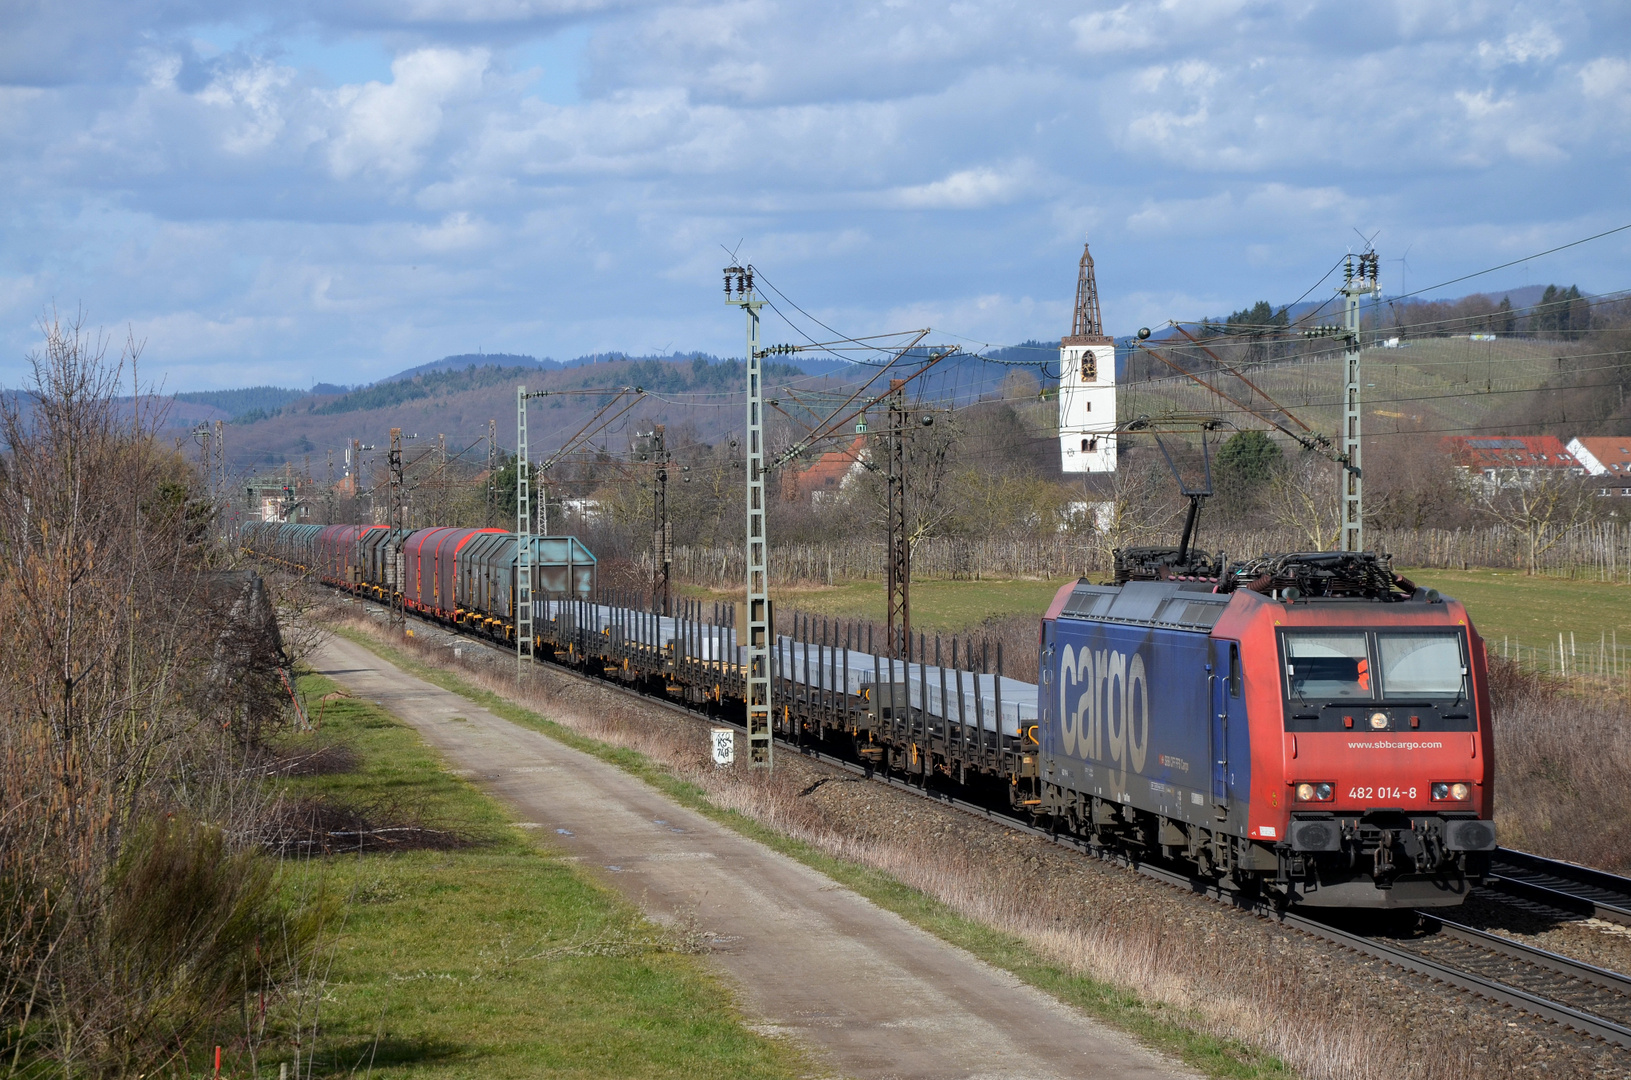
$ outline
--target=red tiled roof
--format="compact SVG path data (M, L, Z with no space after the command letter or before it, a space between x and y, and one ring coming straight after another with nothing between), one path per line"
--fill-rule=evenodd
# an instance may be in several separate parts
M1631 438L1621 437L1579 437L1578 441L1586 451L1611 473L1621 475L1631 474Z
M867 436L859 435L848 447L823 454L807 469L799 473L793 478L798 494L803 495L822 490L837 490L842 484L845 477L857 466L864 452Z
M1451 436L1443 439L1441 445L1458 465L1477 470L1488 468L1578 468L1579 464L1556 436L1502 436Z

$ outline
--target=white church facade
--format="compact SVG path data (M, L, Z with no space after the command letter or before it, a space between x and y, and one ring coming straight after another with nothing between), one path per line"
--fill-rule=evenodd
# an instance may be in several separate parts
M1062 470L1068 474L1113 472L1116 468L1116 384L1115 345L1103 330L1092 257L1084 244L1071 334L1062 338L1060 352L1059 424Z

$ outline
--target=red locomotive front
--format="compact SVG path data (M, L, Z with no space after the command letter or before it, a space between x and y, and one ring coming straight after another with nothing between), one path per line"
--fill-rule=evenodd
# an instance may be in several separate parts
M1247 660L1248 711L1253 749L1250 837L1275 844L1282 854L1279 887L1304 906L1425 907L1457 905L1486 871L1494 847L1492 741L1484 646L1461 604L1424 589L1393 603L1343 598L1303 599L1291 588L1277 595L1248 594L1247 603L1233 605L1215 633L1242 639Z

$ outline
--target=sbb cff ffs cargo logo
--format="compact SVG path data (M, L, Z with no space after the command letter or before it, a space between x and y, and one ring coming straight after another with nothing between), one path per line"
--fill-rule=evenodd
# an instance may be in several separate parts
M1074 649L1066 644L1061 655L1060 678L1060 718L1064 754L1096 761L1108 759L1119 767L1117 789L1125 792L1128 768L1137 774L1144 771L1149 741L1149 692L1144 659L1137 651L1130 655L1110 649Z

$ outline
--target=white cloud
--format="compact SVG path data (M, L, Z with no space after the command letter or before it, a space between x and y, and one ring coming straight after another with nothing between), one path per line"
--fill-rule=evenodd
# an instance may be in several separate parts
M491 58L486 49L459 50L427 47L397 58L392 65L393 82L386 84L376 82L340 87L329 99L339 118L338 130L328 150L333 174L343 179L367 169L395 177L405 176L421 165L423 149L441 132L445 105L478 92Z
M1590 99L1610 99L1624 96L1631 91L1631 61L1617 57L1599 57L1583 65L1578 73L1583 93Z
M1158 31L1150 11L1142 7L1135 12L1132 4L1128 3L1108 11L1086 13L1071 20L1070 25L1076 36L1076 44L1079 49L1090 54L1114 53L1147 47L1156 43Z
M224 134L222 144L229 153L247 155L267 149L283 131L285 122L282 106L284 93L293 80L295 73L292 69L261 61L242 68L221 73L198 96L198 100L229 113L238 113L239 122Z
M1508 34L1499 44L1481 40L1478 45L1478 55L1489 62L1500 64L1525 64L1534 61L1545 61L1554 59L1563 51L1563 42L1549 26L1537 22L1524 30Z
M1019 197L1028 185L1029 163L1021 162L1005 169L979 168L960 170L934 182L897 188L886 195L887 203L907 209L948 209L971 210L1010 202Z

